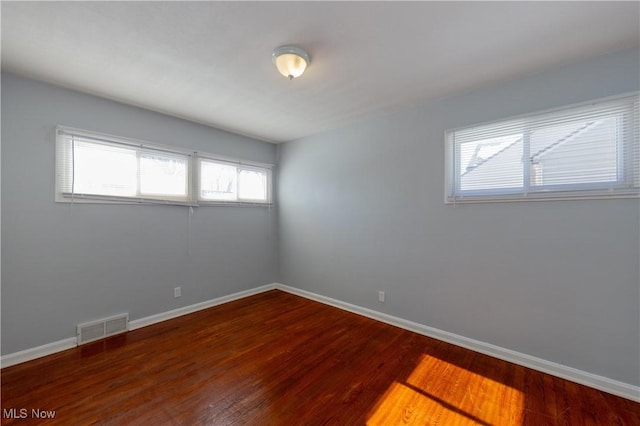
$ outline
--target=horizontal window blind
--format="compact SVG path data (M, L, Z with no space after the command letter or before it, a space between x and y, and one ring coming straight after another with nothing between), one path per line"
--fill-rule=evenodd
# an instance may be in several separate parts
M56 131L56 200L61 201L88 200L139 203L184 204L191 205L192 201L190 178L190 166L192 154L186 152L126 139L101 135L69 128L58 127Z
M166 204L196 206L202 204L271 204L272 165L237 160L124 138L59 126L56 129L56 202L88 202Z
M638 95L634 94L502 121L449 131L446 136L448 153L446 202L468 201L589 197L638 196L640 169L640 151L638 141Z

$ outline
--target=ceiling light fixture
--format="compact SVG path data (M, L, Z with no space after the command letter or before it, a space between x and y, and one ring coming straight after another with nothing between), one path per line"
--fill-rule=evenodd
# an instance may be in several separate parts
M280 73L291 80L302 75L306 68L310 63L310 57L307 52L302 49L295 46L287 45L275 49L272 55L272 61L276 66Z

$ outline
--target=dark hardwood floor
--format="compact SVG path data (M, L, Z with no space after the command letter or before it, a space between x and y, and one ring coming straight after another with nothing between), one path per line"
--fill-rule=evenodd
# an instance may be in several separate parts
M280 291L274 290L5 369L1 370L3 425L55 424L74 425L98 424L117 425L428 425L640 425L640 404L426 337ZM55 419L41 420L35 415L55 412Z

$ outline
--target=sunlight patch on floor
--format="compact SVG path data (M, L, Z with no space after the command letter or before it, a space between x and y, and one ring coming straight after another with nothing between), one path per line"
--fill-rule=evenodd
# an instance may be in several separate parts
M405 382L393 382L371 412L367 425L426 425L435 424L451 426L462 425L521 425L524 406L524 398L522 392L486 377L431 356L423 355L415 368Z

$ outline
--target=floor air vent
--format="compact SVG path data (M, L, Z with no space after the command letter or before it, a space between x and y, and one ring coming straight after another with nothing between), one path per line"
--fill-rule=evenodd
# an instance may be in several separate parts
M94 341L117 334L128 331L128 314L123 314L77 325L77 335L78 345L80 345Z

